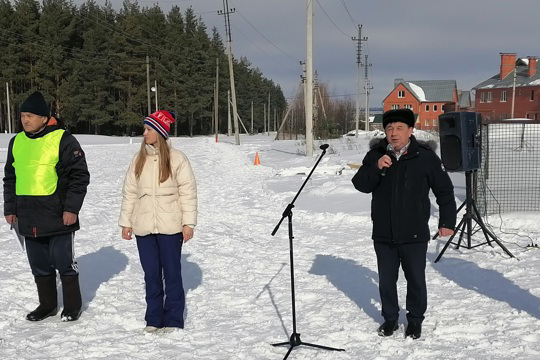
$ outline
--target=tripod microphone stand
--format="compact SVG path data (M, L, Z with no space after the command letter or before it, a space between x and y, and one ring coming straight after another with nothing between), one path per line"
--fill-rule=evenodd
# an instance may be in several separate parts
M290 345L289 349L284 358L286 360L294 348L301 345L332 351L344 351L346 350L316 344L303 342L300 337L300 333L297 333L296 320L295 294L294 271L293 235L292 216L292 210L294 207L294 203L303 189L312 174L326 152L326 150L329 146L328 144L324 144L319 147L323 151L316 163L302 185L292 201L286 208L282 215L281 219L274 229L271 235L274 236L285 218L288 218L288 233L289 237L290 259L291 290L292 304L292 309L293 331L290 336L289 341L271 344L274 346L283 346Z
M503 245L493 232L488 229L481 218L480 214L476 205L476 202L472 195L472 176L473 170L469 170L465 172L466 182L466 199L457 210L457 214L465 206L465 213L462 219L455 229L454 234L449 239L434 262L438 262L450 244L456 245L456 249L459 249L462 241L465 230L466 228L467 242L466 248L469 249L483 245L488 244L493 247L491 242L493 241L503 249L505 253L511 257L514 257L512 253ZM486 242L473 246L471 245L472 225L473 220L479 225L486 239ZM460 234L458 244L452 242L459 230ZM436 239L437 233L432 239Z

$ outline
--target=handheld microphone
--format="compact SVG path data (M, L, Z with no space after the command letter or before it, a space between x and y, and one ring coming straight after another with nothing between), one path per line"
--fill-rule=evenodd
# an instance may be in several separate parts
M321 151L322 150L326 150L329 146L329 144L324 144L320 146Z
M386 155L390 156L394 151L394 147L393 145L389 143L387 146L387 148ZM381 176L385 176L388 167L384 167L382 170Z

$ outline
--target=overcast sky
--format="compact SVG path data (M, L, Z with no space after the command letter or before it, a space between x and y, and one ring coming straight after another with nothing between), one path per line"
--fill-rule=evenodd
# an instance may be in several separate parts
M362 24L362 37L369 37L362 47L362 59L366 53L371 67L369 71L372 86L370 107L378 107L392 89L395 77L410 80L457 80L458 89L467 90L499 72L500 52L514 52L518 57L539 56L540 0L456 0L452 1L420 0L312 0L314 16L313 25L313 64L319 75L319 81L327 84L335 96L356 94L356 44L350 37L358 35L358 24ZM306 0L228 0L230 8L235 8L236 12L230 15L233 53L236 57L245 56L268 77L281 86L286 97L293 97L299 84L302 68L298 61L305 61L306 47ZM166 12L175 4L183 11L191 6L197 15L201 16L209 31L215 26L225 40L224 18L216 13L223 8L223 0L139 0L141 7L157 4ZM121 7L122 0L111 0L115 8ZM102 5L105 0L95 0Z

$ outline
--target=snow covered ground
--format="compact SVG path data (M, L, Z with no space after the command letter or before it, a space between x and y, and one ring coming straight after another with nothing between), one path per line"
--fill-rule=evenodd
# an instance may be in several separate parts
M271 233L317 159L320 149L313 158L302 157L303 145L300 140L272 141L273 135L241 136L242 145L234 146L234 138L222 136L217 144L212 137L174 138L173 145L186 153L191 160L198 182L200 216L194 239L184 246L182 258L187 303L186 328L181 332L156 335L143 335L145 305L143 276L135 243L121 239L117 223L123 178L130 160L139 147L140 138L78 136L86 152L91 175L91 184L80 216L82 228L75 237L85 311L78 322L62 323L58 315L37 323L25 321L25 314L37 305L37 294L26 258L13 239L8 224L0 225L0 359L282 359L289 348L270 346L276 342L286 342L292 331L292 321L288 234L285 220L274 238ZM432 263L448 239L433 240L429 246L427 273L429 305L421 340L404 339L405 310L401 314L399 331L390 338L380 338L375 331L381 321L375 257L371 241L370 196L356 192L350 181L355 171L347 164L361 161L367 149L368 138L362 132L359 138L350 137L329 141L330 148L296 202L293 211L297 328L304 342L342 348L346 352L334 352L302 346L296 347L288 359L540 359L540 250L525 247L532 242L540 243L539 213L513 213L488 218L495 232L517 259L510 258L498 247L482 246L471 249L449 247L439 263ZM453 173L458 205L465 197L463 173ZM9 135L0 134L0 161L3 169ZM399 289L403 308L406 285L401 275ZM437 211L434 205L430 226L435 232ZM484 242L483 236L474 234L473 245ZM252 165L256 151L260 157L262 166Z

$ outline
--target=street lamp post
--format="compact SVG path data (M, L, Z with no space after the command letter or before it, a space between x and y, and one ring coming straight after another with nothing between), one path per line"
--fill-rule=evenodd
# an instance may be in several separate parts
M159 109L158 102L158 95L157 80L155 80L155 84L151 89L152 92L155 92L155 101L156 111L160 110Z

